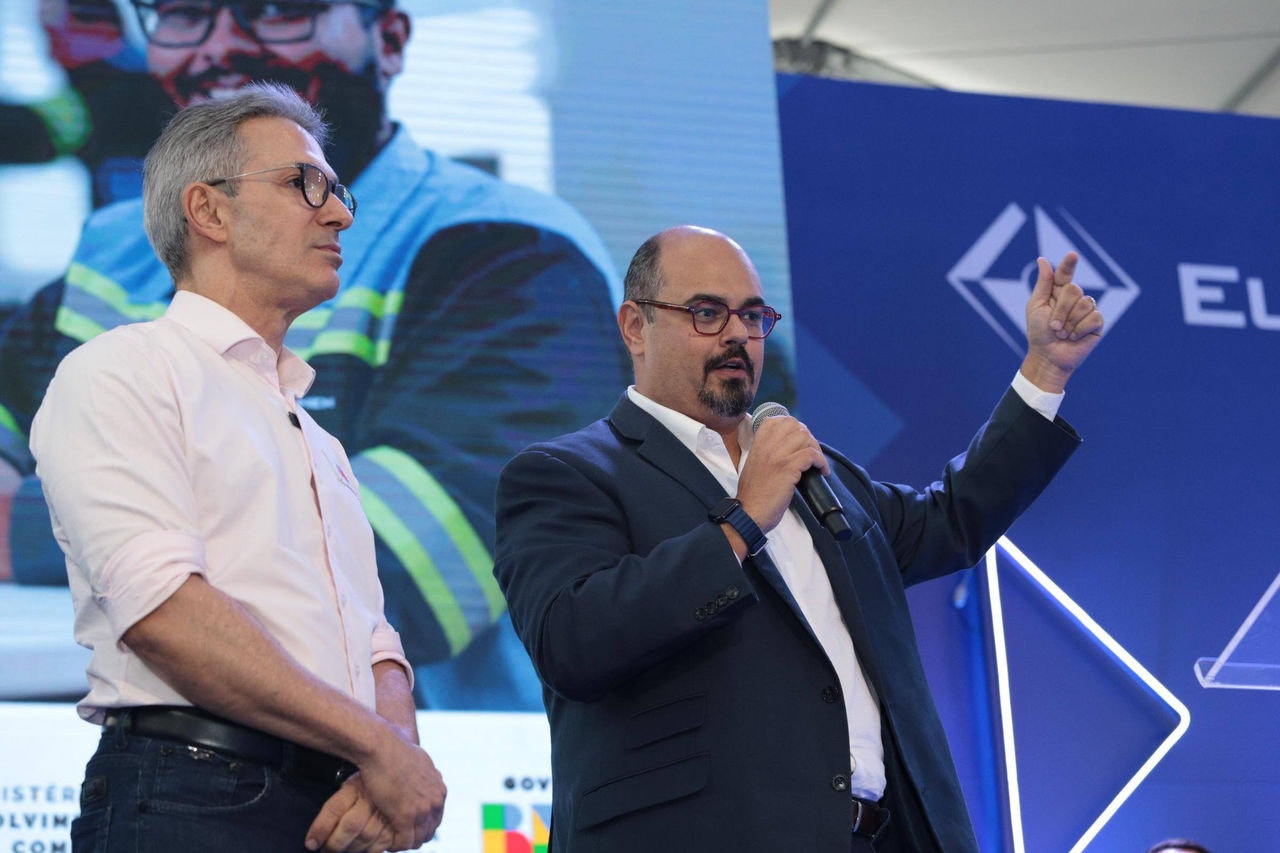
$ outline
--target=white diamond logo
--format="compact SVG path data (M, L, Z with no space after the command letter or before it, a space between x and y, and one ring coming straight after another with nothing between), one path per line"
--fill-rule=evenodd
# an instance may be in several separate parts
M1010 203L948 273L947 280L1000 337L1020 355L1025 354L1025 305L1037 276L1036 263L1022 255L1011 257L1016 242L1021 248L1029 216L1018 204ZM1073 280L1089 295L1093 296L1106 320L1106 330L1110 333L1140 292L1138 285L1084 229L1063 209L1052 218L1041 206L1033 207L1035 243L1039 254L1055 263L1069 251L1075 251L1081 257Z

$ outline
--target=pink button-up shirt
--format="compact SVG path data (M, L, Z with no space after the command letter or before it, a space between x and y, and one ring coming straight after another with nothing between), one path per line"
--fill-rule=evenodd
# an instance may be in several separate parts
M236 315L205 297L179 290L162 319L114 328L81 346L62 361L31 427L31 446L50 509L54 533L65 554L74 607L76 641L94 652L87 672L91 690L78 706L82 718L101 723L107 709L148 704L189 704L120 642L122 635L196 573L244 606L305 669L371 708L375 706L372 664L393 659L412 677L399 638L383 616L383 594L377 577L373 534L361 507L359 489L343 447L296 404L314 379L314 370L285 348L280 357Z

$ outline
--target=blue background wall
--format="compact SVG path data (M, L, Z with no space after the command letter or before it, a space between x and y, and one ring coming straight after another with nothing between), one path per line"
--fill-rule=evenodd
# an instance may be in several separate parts
M1069 387L1062 413L1086 439L1067 469L1009 534L1019 547L1191 710L1191 728L1100 833L1090 850L1139 850L1168 835L1188 835L1216 851L1275 850L1280 830L1280 693L1200 687L1192 667L1198 657L1218 656L1280 568L1276 499L1280 289L1280 123L1275 120L983 96L783 76L778 83L802 415L819 437L854 454L880 479L926 485L967 442L1022 360L1003 336L1022 338L974 276L956 268L984 236L997 250L980 265L988 276L1016 282L1039 253L1057 262L1067 247L1084 256L1077 280L1110 311L1129 303ZM1075 630L1064 630L1034 593L1015 598L1014 697L1040 714L1018 747L1024 797L1028 850L1067 849L1173 725L1163 705L1115 676ZM983 665L965 616L950 604L956 581L945 579L913 591L913 608L939 700L986 849L999 849L1001 833L984 798L991 768L973 673ZM1209 265L1239 281L1179 284L1189 265ZM1020 211L1027 221L999 236L987 231L1003 215L1014 225ZM1266 304L1249 307L1246 280L1252 276Z

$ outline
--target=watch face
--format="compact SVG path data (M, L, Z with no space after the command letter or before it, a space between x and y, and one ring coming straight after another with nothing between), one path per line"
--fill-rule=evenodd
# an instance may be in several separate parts
M728 515L740 506L740 501L734 498L725 498L718 502L713 508L709 514L710 519L717 522L723 522L727 520Z

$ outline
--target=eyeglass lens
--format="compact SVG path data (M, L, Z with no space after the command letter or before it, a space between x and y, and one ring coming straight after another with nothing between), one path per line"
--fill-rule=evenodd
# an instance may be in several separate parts
M775 320L775 316L771 309L763 306L756 306L734 310L729 309L726 305L716 302L700 302L690 307L696 332L710 335L717 334L725 328L730 314L737 314L753 337L764 337L770 332Z
M304 197L309 205L316 208L322 207L326 203L331 191L339 200L353 214L357 206L354 197L345 185L330 182L326 175L316 166L309 164L299 164L303 179L302 186Z

